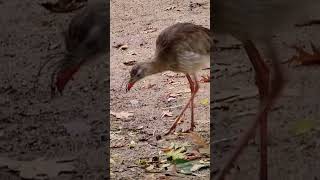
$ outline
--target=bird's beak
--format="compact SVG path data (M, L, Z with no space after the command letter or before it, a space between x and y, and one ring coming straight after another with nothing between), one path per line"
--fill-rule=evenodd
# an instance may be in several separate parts
M134 83L135 82L129 81L126 88L126 92L127 92L133 87Z

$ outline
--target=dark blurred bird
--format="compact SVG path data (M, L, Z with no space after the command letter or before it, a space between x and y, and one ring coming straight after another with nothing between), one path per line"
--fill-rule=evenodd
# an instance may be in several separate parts
M107 53L108 49L107 48L108 39L107 38L107 29L109 25L107 17L107 2L102 0L91 0L86 8L73 17L69 25L67 30L63 33L65 42L66 52L64 58L57 62L54 67L54 70L51 77L51 81L52 95L54 95L56 91L62 92L64 88L74 74L78 71L81 66L88 64L102 55Z
M194 120L194 111L193 109L194 105L193 100L199 88L196 75L197 71L205 67L210 61L210 51L213 42L210 34L210 30L204 27L190 23L178 23L168 27L161 32L156 41L156 47L154 56L152 60L153 61L137 63L130 71L130 79L127 85L127 91L129 91L136 82L147 76L166 71L171 71L184 73L186 76L190 85L191 95L189 100L178 117L176 119L174 123L166 134L173 132L176 128L177 124L187 108L191 105L191 125L189 130L193 131L195 127Z
M50 2L41 3L40 5L44 7L46 9L52 12L59 13L64 13L73 11L84 7L87 2L86 1L88 0L58 0L58 1L54 3Z

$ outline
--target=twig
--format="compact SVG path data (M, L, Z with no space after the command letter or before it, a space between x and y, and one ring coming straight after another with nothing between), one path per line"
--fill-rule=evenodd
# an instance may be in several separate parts
M176 105L178 106L173 106L164 108L160 108L163 110L170 109L179 108L177 107L182 107L184 105Z
M221 140L214 141L210 144L213 144L214 145L222 142L229 141L236 139L237 139L238 136L232 136L232 137L220 139Z

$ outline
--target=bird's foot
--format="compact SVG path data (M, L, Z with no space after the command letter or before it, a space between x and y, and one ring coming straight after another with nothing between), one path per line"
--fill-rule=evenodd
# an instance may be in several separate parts
M210 81L210 75L204 76L204 75L200 77L202 77L200 81L200 82L205 83L211 82Z
M320 51L318 48L317 49L313 43L309 43L311 44L312 53L309 53L302 48L303 47L293 46L288 46L296 50L298 54L294 56L284 63L288 63L290 64L294 63L298 65L311 65L320 64Z
M168 132L163 135L166 136L174 132L176 128L177 127L172 128L172 126Z
M194 131L194 129L192 128L190 128L182 132L185 133L190 133Z
M184 131L184 133L189 133L193 132L196 126L194 125L196 124L191 124L190 128Z
M176 130L177 123L179 122L179 119L176 119L176 120L167 133L163 134L166 136L172 133Z

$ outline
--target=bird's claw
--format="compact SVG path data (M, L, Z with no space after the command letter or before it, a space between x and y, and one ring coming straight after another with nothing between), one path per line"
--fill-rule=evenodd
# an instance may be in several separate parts
M205 83L211 82L210 81L210 75L205 75L207 76L202 75L201 77L203 78L200 80L200 82Z
M311 65L320 64L320 51L319 49L315 47L315 46L311 41L310 45L311 44L312 53L310 53L306 51L301 47L295 46L297 45L291 46L288 47L295 49L297 51L298 55L296 55L289 59L289 60L283 63L288 63L290 64L294 62L298 65Z

